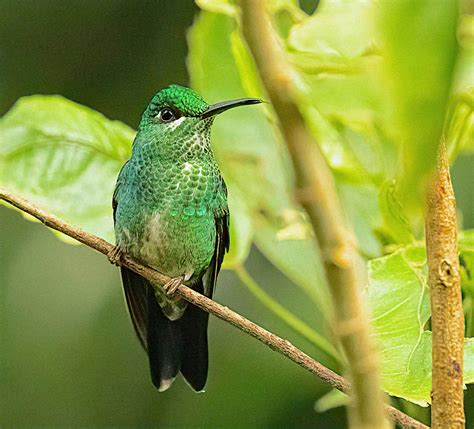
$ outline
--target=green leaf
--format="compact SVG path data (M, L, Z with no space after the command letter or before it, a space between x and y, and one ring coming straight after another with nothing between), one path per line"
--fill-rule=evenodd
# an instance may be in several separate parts
M326 59L337 58L344 58L349 59L364 55L370 50L373 40L373 31L371 23L372 2L334 1L322 1L315 14L301 23L293 27L288 39L289 46L297 51L314 53ZM356 27L352 25L346 25L351 22L365 23Z
M474 230L468 230L462 232L459 237L458 244L459 244L461 272L461 282L463 289L467 293L468 293L474 297Z
M203 10L208 10L206 11L217 13L221 13L230 16L234 16L238 13L238 9L234 1L230 0L196 0L196 5Z
M225 269L232 269L243 264L249 253L253 237L253 227L251 214L237 188L229 187L228 191L229 205L229 210L231 214L230 227L230 249L224 259L222 267Z
M112 217L111 200L116 178L121 167L129 157L134 131L122 123L109 120L97 112L58 96L33 96L20 99L0 121L0 185L18 194L57 216L74 225L111 241L114 239Z
M312 240L308 239L308 234L311 234L311 230L306 228L302 220L296 218L295 212L289 212L280 219L276 220L264 215L257 216L255 222L256 228L254 240L259 250L266 256L268 260L298 286L303 289L316 305L323 310L323 314L326 318L330 313L330 300L317 246ZM288 230L293 230L293 234L288 236Z
M447 118L446 139L452 160L459 152L465 151L474 152L474 29L474 15L466 13L460 16L458 32L458 40L460 49L456 66L455 80L453 86L453 95L449 112Z
M382 248L378 235L375 228L382 223L378 205L377 190L372 184L356 184L350 183L340 180L337 184L338 192L343 208L343 210L349 220L358 239L358 246L361 253L368 258L372 258L381 254Z
M427 178L435 163L454 72L457 50L458 0L435 2L428 0L416 0L414 1L386 1L380 3L378 19L380 34L382 39L386 81L389 89L386 95L392 114L386 117L386 126L395 140L400 142L402 149L402 167L399 174L402 198L413 205L420 207Z
M424 406L430 402L431 378L431 351L432 343L431 332L425 328L430 316L429 293L426 276L426 252L422 245L409 245L390 255L369 261L369 284L367 295L372 314L372 323L380 352L383 387L389 394L400 397ZM465 384L474 382L474 339L465 339L464 362L465 360L464 377Z
M459 246L460 273L462 289L464 293L463 307L465 316L466 328L467 336L472 336L474 333L474 230L470 230L468 231L463 231L459 236L458 242Z
M299 91L301 102L301 108L304 114L309 105L316 109L330 122L334 117L343 124L349 121L370 126L380 117L385 103L379 92L379 79L381 60L373 19L375 3L371 1L359 2L343 1L339 2L329 1L322 1L315 14L293 27L286 43L288 60L294 66L294 82ZM307 120L311 125L312 119L308 115ZM354 27L354 21L358 23L357 28Z
M397 192L396 184L395 180L387 180L382 186L379 191L379 204L384 222L381 228L381 232L389 237L389 240L394 243L403 244L408 244L414 241L414 239L409 222L403 211L402 205L398 197Z
M450 156L452 160L457 154L464 151L469 152L474 152L474 86L461 93L456 94L453 98L447 120L446 139ZM474 66L473 71L474 74Z
M465 9L463 14L459 17L458 38L459 46L460 50L457 64L456 65L456 73L454 85L454 93L461 93L474 87L474 15Z

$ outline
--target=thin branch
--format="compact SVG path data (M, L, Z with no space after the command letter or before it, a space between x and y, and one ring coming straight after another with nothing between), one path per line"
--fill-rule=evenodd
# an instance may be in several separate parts
M279 337L231 310L181 284L176 292L185 299L195 305L229 323L265 344L273 350L283 355L318 377L331 386L345 393L350 393L350 386L347 380L315 360L294 346L290 342ZM101 238L69 225L63 221L33 205L27 201L0 188L0 200L4 200L18 209L31 215L50 228L63 233L85 245L96 250L107 256L113 248L111 244ZM121 259L121 265L125 266L149 280L163 284L170 280L170 278L150 268L139 263L125 253ZM386 406L385 411L392 420L403 428L428 429L428 427L393 407Z
M341 342L349 364L348 369L353 388L352 399L349 409L349 423L352 428L379 429L389 426L383 414L384 399L380 387L379 365L377 353L371 338L368 319L360 293L367 281L361 268L362 265L353 234L347 226L339 201L332 175L319 146L308 130L295 98L292 82L292 71L287 63L266 11L264 0L241 0L243 33L255 61L265 88L275 111L281 131L293 162L296 180L296 196L308 215L321 249L326 275L333 300L335 312L335 330Z
M233 270L237 275L240 280L255 297L268 309L282 320L297 333L323 351L338 363L341 363L341 355L327 339L313 329L287 309L276 301L263 290L243 266L233 267Z
M463 403L463 362L464 320L461 293L457 236L456 204L450 176L448 157L445 144L443 142L439 148L437 170L428 192L428 200L426 218L426 238L432 318L432 421L432 427L437 429L446 428L464 428L465 422Z

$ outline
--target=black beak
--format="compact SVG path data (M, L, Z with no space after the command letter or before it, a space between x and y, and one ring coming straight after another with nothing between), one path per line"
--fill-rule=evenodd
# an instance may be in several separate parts
M221 102L209 106L207 110L203 113L201 115L202 118L207 118L221 113L229 109L240 106L247 105L258 104L263 102L262 100L254 98L243 98L239 99Z

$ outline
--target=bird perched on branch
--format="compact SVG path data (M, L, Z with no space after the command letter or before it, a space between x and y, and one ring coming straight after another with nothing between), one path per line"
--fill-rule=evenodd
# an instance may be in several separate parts
M148 354L152 381L159 391L166 391L180 372L195 391L202 391L205 385L208 371L208 349L207 336L208 314L173 293L181 282L211 298L224 255L229 247L229 215L226 186L212 152L210 141L211 126L216 115L234 107L260 103L258 99L246 98L209 105L192 89L172 84L156 94L143 113L132 149L132 156L123 167L118 177L113 199L116 246L108 258L117 264L122 253L126 253L173 279L165 285L153 284L127 268L121 267L122 280L128 308L137 336Z

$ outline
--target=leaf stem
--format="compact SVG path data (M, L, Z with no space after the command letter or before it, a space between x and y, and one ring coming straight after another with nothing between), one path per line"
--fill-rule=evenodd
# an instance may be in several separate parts
M333 358L339 363L341 362L341 356L334 346L325 338L288 310L276 301L262 289L254 279L242 265L233 269L240 280L257 299L269 310L277 316L296 332L320 349Z

